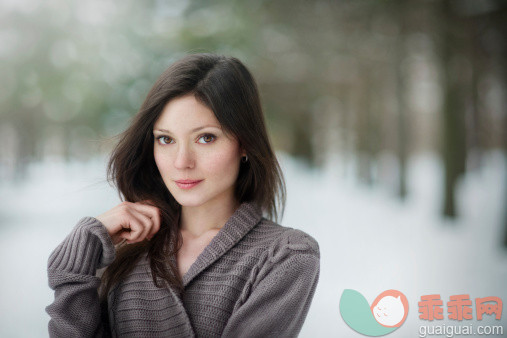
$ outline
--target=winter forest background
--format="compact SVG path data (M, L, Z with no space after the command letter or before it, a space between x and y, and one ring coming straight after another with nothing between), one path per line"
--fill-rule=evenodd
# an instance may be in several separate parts
M469 293L471 298L497 296L507 302L507 44L507 2L490 0L292 1L177 0L127 1L0 0L0 337L46 337L48 317L43 308L52 302L53 294L47 285L46 264L48 256L83 215L95 216L121 202L115 190L106 181L105 165L118 133L124 130L158 75L175 60L192 52L213 52L236 56L248 66L258 82L269 132L288 182L288 199L283 225L305 230L319 241L322 259L319 285L301 337L354 335L341 318L338 305L342 289L357 289L370 301L385 289L398 289L407 296L411 308L406 322L392 337L416 336L419 325L429 324L419 319L417 303L422 295L440 293L445 304L451 295ZM507 330L507 314L499 322Z

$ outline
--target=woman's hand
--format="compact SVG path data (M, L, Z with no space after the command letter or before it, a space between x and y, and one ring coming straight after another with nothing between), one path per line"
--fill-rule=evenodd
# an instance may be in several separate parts
M125 201L106 212L96 217L106 228L112 239L113 244L117 244L124 240L130 244L143 241L145 238L149 240L157 233L160 228L160 212L158 208L147 204L148 201L135 202L135 203Z

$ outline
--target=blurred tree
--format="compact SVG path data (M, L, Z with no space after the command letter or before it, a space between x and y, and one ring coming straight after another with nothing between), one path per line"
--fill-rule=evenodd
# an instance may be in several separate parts
M442 31L439 48L443 71L442 77L443 81L443 116L442 131L443 141L442 148L445 176L443 212L445 216L456 217L455 194L456 183L460 175L464 174L466 158L465 111L463 96L464 78L465 70L462 62L464 57L462 48L464 28L463 23L453 10L451 0L440 1L442 20Z
M397 39L394 51L395 55L394 58L396 78L396 90L397 112L398 117L396 131L397 129L397 156L399 169L398 178L398 195L402 200L407 196L407 167L409 140L410 131L409 130L410 126L408 122L409 115L408 112L409 106L407 88L408 87L406 69L404 61L407 53L405 49L406 40L405 39L407 28L407 8L408 2L401 0L396 3L393 9L394 13L394 21L398 23L399 30L398 34L399 38Z

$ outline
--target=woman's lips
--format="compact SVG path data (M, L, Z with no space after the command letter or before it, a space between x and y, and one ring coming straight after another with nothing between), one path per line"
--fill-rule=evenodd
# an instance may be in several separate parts
M175 182L179 188L184 189L190 189L192 188L201 182L203 180L177 180Z

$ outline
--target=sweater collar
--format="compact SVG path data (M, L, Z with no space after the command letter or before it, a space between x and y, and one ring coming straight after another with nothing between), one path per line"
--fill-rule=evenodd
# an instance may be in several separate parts
M262 217L262 210L253 202L244 202L239 207L227 221L217 234L205 248L183 277L183 284L185 288L197 275L223 255L237 243L253 228L258 224Z

